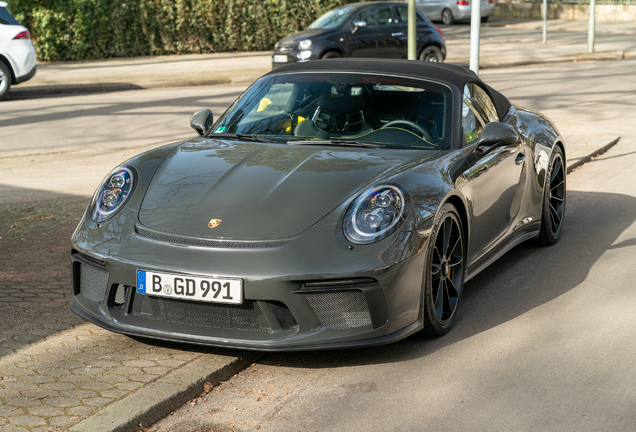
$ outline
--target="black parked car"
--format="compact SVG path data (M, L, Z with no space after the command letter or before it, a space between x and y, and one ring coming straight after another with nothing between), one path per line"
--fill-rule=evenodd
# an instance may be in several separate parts
M272 65L274 69L285 64L320 59L344 57L385 58L407 58L407 26L408 8L406 3L384 2L369 2L349 4L329 11L312 23L307 29L282 39L275 46ZM422 13L417 10L417 53L420 60L443 62L446 56L446 48L442 33Z

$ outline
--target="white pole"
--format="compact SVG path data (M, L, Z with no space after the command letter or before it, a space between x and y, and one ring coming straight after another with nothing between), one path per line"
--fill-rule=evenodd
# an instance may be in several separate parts
M409 60L415 60L417 55L417 51L416 14L416 9L415 0L408 0L408 26L407 30L408 42L407 47L408 51L407 54Z
M589 13L588 41L588 48L587 53L595 53L595 0L590 0Z
M543 7L542 11L543 15L543 44L547 44L547 0L543 0Z
M481 21L480 10L480 0L471 0L471 30L470 53L470 61L469 68L478 75L479 73L479 54L480 32L480 25Z

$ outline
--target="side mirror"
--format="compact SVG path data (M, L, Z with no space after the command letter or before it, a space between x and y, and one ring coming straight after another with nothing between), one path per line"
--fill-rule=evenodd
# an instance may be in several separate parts
M478 140L478 147L483 146L491 147L497 145L511 145L515 143L520 139L515 129L511 126L507 124L499 122L491 122L486 124L482 131L480 138Z
M367 22L365 21L357 21L355 22L354 23L354 29L352 30L352 34L358 31L358 29L363 28L367 26Z
M201 137L208 133L211 128L213 124L213 112L209 109L202 109L191 116L190 121L190 125Z

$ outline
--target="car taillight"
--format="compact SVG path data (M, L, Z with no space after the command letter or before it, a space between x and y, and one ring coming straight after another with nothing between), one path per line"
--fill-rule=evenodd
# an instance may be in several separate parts
M494 0L488 0L488 2L489 4L494 3Z
M458 0L457 3L459 5L468 5L470 4L469 1L465 0Z
M30 39L30 33L27 29L27 31L20 32L20 33L16 35L13 39L15 40L22 39Z
M440 28L436 27L437 32L439 33L442 38L444 37L442 32Z

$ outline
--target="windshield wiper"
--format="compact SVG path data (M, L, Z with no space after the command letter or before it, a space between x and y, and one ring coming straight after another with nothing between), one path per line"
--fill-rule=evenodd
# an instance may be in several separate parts
M236 138L244 140L258 142L269 143L276 142L274 141L265 139L257 137L253 135L241 133L212 133L206 138Z
M294 144L299 145L336 145L357 147L372 148L386 148L386 146L377 144L362 143L357 141L350 140L334 139L329 140L308 140L292 141L288 141L287 144L292 145Z

